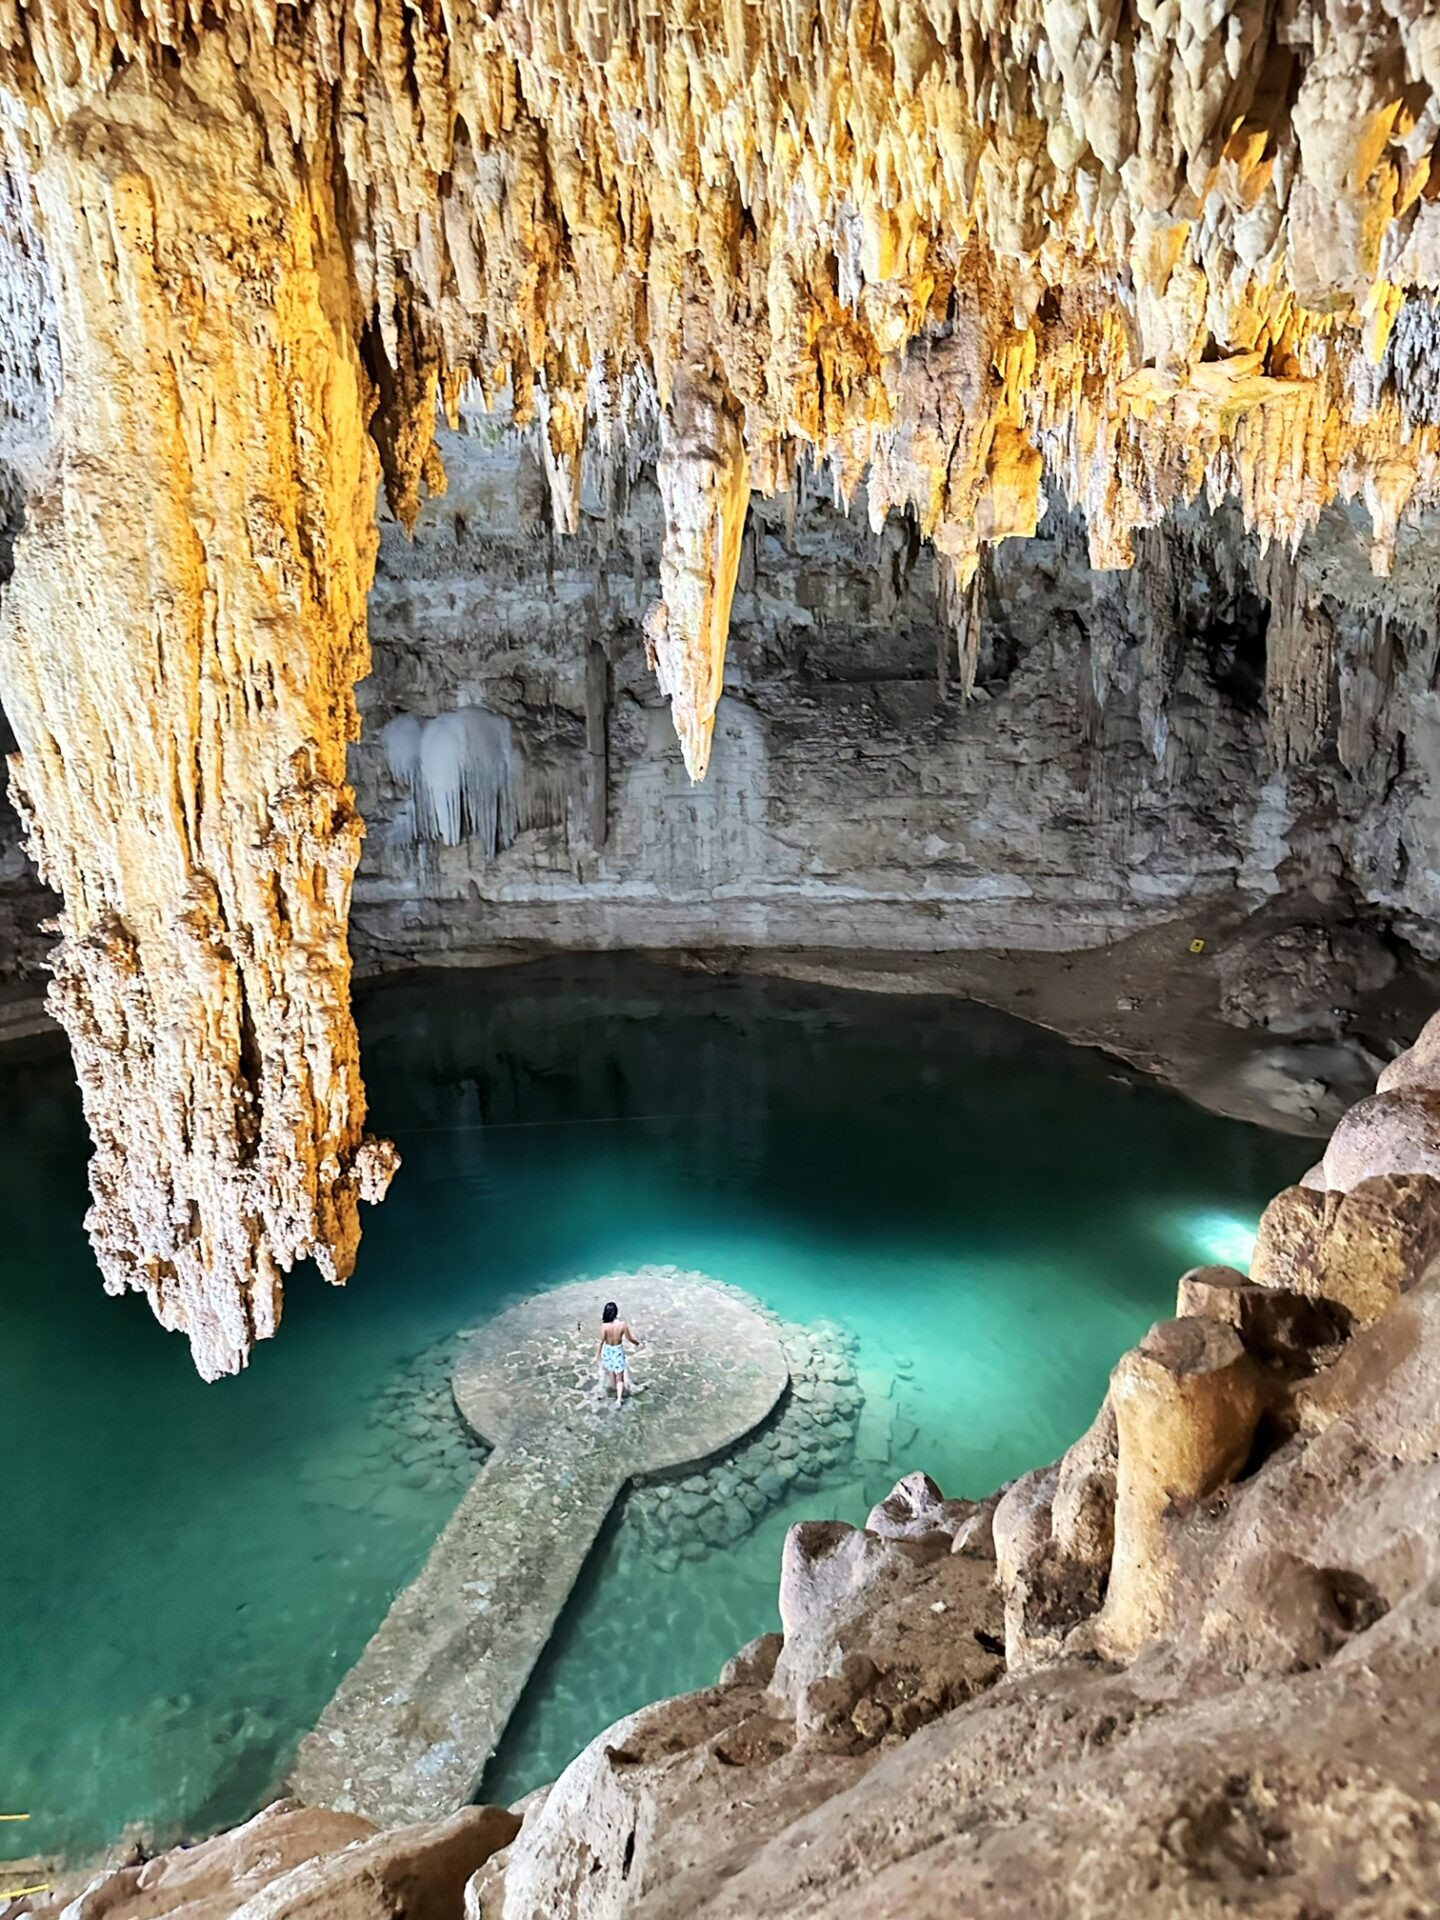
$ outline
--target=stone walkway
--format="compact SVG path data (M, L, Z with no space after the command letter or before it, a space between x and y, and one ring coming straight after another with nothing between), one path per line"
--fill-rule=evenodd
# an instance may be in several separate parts
M775 1331L734 1292L710 1286L700 1274L651 1268L558 1288L521 1303L484 1329L455 1372L455 1399L463 1417L495 1450L412 1585L401 1594L300 1750L290 1784L301 1799L393 1824L445 1814L471 1797L606 1518L628 1480L704 1461L736 1444L771 1413L787 1387L788 1371ZM597 1394L594 1356L600 1305L613 1298L645 1343L631 1368L638 1395L620 1407Z

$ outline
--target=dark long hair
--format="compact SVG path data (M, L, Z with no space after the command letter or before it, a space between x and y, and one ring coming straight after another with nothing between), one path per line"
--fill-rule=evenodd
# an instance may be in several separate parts
M616 1319L618 1314L618 1308L615 1302L607 1302L604 1307L602 1313L602 1322L608 1325Z

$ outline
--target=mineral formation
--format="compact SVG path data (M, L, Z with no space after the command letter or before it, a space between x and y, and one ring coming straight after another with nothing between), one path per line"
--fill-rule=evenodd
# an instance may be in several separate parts
M1424 7L1303 0L1285 7L912 0L760 7L717 0L402 3L398 0L0 2L1 436L29 449L31 502L0 634L0 683L22 749L13 777L42 869L65 896L54 1000L71 1035L96 1145L94 1236L109 1286L142 1286L210 1373L236 1366L279 1314L279 1274L306 1253L339 1279L355 1259L357 1195L383 1189L391 1158L367 1145L347 991L346 910L360 831L343 773L364 646L378 472L403 523L443 484L435 421L473 383L537 425L555 527L575 526L585 439L616 456L657 422L666 519L649 640L693 777L706 770L748 495L784 489L805 461L824 467L840 500L864 491L875 527L902 508L945 563L961 695L974 681L984 562L998 542L1036 530L1047 474L1085 514L1092 565L1128 566L1136 537L1178 502L1230 494L1273 553L1267 686L1277 754L1304 757L1326 712L1335 635L1285 555L1336 497L1364 503L1376 570L1390 567L1400 521L1437 498L1440 36ZM6 423L54 407L48 456Z

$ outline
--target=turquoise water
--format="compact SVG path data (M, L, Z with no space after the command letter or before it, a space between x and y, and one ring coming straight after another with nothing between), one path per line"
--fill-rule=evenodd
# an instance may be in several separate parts
M161 1840L241 1818L260 1802L451 1510L469 1461L419 1459L404 1430L406 1395L436 1394L436 1345L537 1287L632 1264L676 1263L745 1287L792 1321L834 1320L859 1336L858 1366L885 1418L867 1423L868 1451L793 1498L746 1542L661 1574L620 1514L603 1543L485 1783L509 1797L554 1774L590 1736L632 1705L709 1680L737 1645L773 1625L780 1539L791 1518L834 1514L857 1522L902 1472L924 1466L949 1494L974 1495L1059 1452L1089 1422L1116 1356L1172 1304L1175 1276L1195 1260L1240 1255L1264 1201L1313 1157L1304 1143L1210 1116L1043 1032L953 1000L880 998L599 961L456 976L376 990L360 1008L374 1122L399 1142L406 1162L388 1203L368 1216L359 1272L344 1292L297 1277L281 1331L239 1379L204 1387L140 1300L104 1297L83 1235L85 1138L64 1052L0 1060L0 1198L7 1227L0 1250L0 1675L0 1809L30 1811L23 1849L86 1852L137 1824Z

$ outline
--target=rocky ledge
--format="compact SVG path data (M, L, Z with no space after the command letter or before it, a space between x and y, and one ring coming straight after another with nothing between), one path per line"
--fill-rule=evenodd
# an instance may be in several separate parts
M432 1915L468 1920L803 1920L927 1920L1243 1914L1257 1920L1387 1920L1440 1906L1440 1787L1431 1722L1440 1674L1440 1015L1337 1128L1318 1167L1266 1210L1250 1276L1210 1266L1181 1278L1176 1312L1119 1361L1095 1423L1065 1456L980 1502L950 1501L920 1472L901 1482L861 1528L817 1522L790 1530L779 1575L782 1631L739 1652L710 1689L642 1710L605 1731L558 1779L505 1816L494 1808L376 1838L336 1817L281 1806L231 1836L16 1906L73 1920L157 1920L169 1913ZM313 1863L298 1865L294 1843L270 1848L267 1889L249 1835L302 1831ZM251 1864L226 1887L193 1865L245 1846ZM404 1886L363 1869L374 1849L411 1862ZM450 1835L474 1847L462 1892Z

